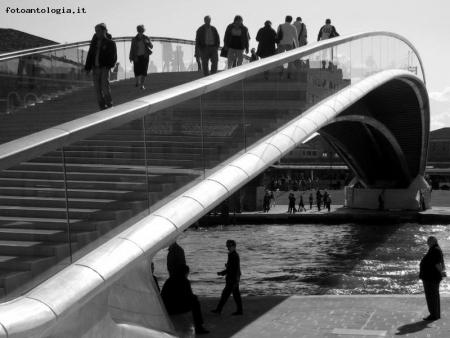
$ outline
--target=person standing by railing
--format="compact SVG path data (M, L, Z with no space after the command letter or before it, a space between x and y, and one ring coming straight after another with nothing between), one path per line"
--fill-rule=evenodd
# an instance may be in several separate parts
M220 38L217 29L213 26L211 26L211 18L209 15L204 17L204 25L198 28L196 35L196 55L200 54L202 62L202 67L199 69L203 68L204 76L208 76L210 73L213 74L217 73L218 65L218 49L220 45ZM209 60L211 60L211 72L209 72Z
M113 106L112 97L110 87L110 70L115 67L117 60L117 51L115 42L112 40L112 36L108 33L106 25L103 22L95 26L95 34L91 41L86 61L85 69L88 76L93 68L93 80L99 106L100 110L104 110Z
M129 57L130 62L135 63L133 68L136 80L135 87L140 87L140 89L145 89L144 85L147 75L149 62L152 51L153 45L148 36L144 35L145 29L144 25L137 25L137 31L138 33L132 40Z

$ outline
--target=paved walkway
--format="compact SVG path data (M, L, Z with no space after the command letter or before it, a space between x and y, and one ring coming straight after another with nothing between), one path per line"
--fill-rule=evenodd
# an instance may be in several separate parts
M204 315L205 327L212 332L206 337L215 338L254 338L269 337L273 338L290 337L302 338L317 337L332 338L345 337L349 338L376 337L429 337L433 338L450 337L450 297L441 298L442 319L434 322L423 321L422 318L428 315L424 295L411 296L409 295L365 296L302 296L280 297L243 297L244 311L244 316L233 316L229 314L236 310L232 297L227 303L221 315L212 314L209 310L215 307L219 299L208 298L200 300ZM343 334L346 332L354 334Z

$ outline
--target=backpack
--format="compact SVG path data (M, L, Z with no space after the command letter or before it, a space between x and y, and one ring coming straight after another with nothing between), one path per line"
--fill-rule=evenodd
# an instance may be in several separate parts
M281 25L279 25L275 39L276 44L280 44L280 43L283 38L283 33Z

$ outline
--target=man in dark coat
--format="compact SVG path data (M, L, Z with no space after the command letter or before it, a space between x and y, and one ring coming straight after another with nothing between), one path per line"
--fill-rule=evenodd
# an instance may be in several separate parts
M210 59L211 61L211 74L217 73L218 63L218 49L220 45L220 38L217 29L213 26L211 26L211 16L205 16L204 20L205 24L198 29L196 33L196 51L199 51L201 57L204 76L209 76L209 67L208 65Z
M91 41L90 46L86 60L85 69L88 76L90 72L93 68L93 80L99 106L100 110L104 110L113 106L112 97L110 87L110 70L115 67L117 60L117 51L115 42L112 41L111 35L107 33L107 29L105 23L101 23L95 26L95 34Z
M186 265L185 253L182 247L175 241L175 242L170 245L168 249L167 262L167 269L171 277L181 273L182 272L181 268Z
M265 23L263 28L259 29L255 40L259 42L256 53L261 59L266 58L272 56L276 54L276 41L275 43L276 35L276 31L272 27L272 22L268 20ZM265 71L264 74L265 79L268 80L269 76L269 71Z
M229 252L228 255L228 260L226 264L226 269L217 273L218 276L226 276L226 285L222 293L221 298L217 307L210 312L220 314L225 304L232 293L237 307L237 311L231 314L236 315L243 315L243 312L241 296L239 289L239 283L241 274L240 265L240 259L239 255L236 250L236 242L233 240L227 240L226 245Z
M185 265L181 269L182 273L176 276L170 277L164 284L161 292L161 296L167 311L170 314L180 314L192 311L196 334L206 334L210 332L203 327L203 320L200 303L197 296L193 293L190 282L188 279L189 271L189 266Z
M321 190L317 190L316 197L316 202L318 210L319 211L321 211L322 197L323 197L320 191Z
M427 240L427 244L429 248L427 253L420 262L420 271L419 278L422 280L427 304L430 315L422 319L433 321L441 318L440 303L439 285L444 275L445 268L442 251L435 236L430 236Z

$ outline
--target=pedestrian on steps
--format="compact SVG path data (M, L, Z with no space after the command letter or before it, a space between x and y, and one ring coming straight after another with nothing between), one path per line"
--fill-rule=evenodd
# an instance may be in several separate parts
M141 89L145 89L144 83L147 76L150 57L152 53L153 44L148 36L144 35L145 29L144 25L137 25L137 31L138 33L132 40L129 57L130 62L132 62L136 81L135 83L135 87L139 87Z
M200 55L202 62L202 68L205 76L217 73L218 65L218 49L220 45L220 38L217 29L211 25L211 17L208 15L204 17L204 25L198 28L196 35L196 53ZM209 71L209 61L211 61L211 71Z
M95 26L95 34L92 39L86 59L85 70L88 77L92 69L93 72L93 81L98 103L100 110L104 110L112 107L113 105L112 97L110 87L110 77L111 69L115 67L117 60L117 50L116 45L108 31L106 26L103 22Z

